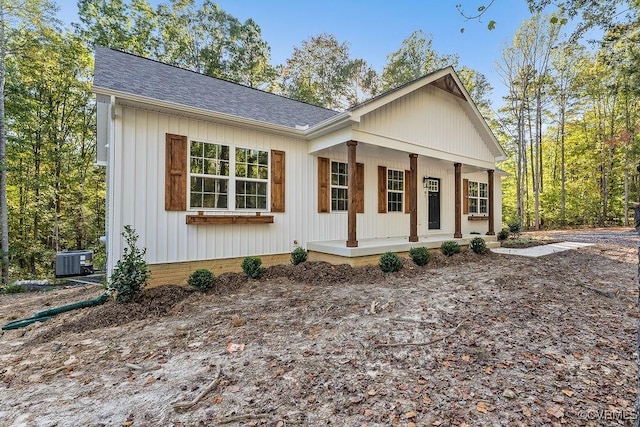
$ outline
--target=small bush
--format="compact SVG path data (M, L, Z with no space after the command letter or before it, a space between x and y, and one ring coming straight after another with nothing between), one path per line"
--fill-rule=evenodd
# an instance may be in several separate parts
M387 252L382 254L380 258L379 264L382 271L386 273L398 271L402 268L402 262L400 258L396 253L391 252Z
M500 242L501 241L508 239L509 235L509 229L505 228L502 229L502 230L497 233L497 238Z
M486 250L486 244L484 240L480 237L475 237L470 241L469 246L475 253L480 254L484 253Z
M293 265L297 265L306 261L307 261L308 255L307 251L300 247L295 248L291 253L291 262Z
M424 247L416 247L410 249L409 253L412 260L415 264L419 266L423 266L427 264L430 258L430 253L428 249Z
M199 291L204 292L212 288L215 284L215 276L210 270L206 269L198 269L192 273L188 278L187 283L195 288Z
M5 294L10 294L21 293L26 292L26 289L22 286L18 284L9 284L2 287L0 287L0 293Z
M242 262L241 266L244 273L248 276L253 279L258 279L261 277L263 270L261 266L261 259L257 257L246 257Z
M442 243L440 248L443 254L447 256L451 256L455 254L460 252L460 247L458 243L454 241L446 241Z
M117 302L129 302L138 298L146 285L150 274L147 264L144 258L147 249L140 250L136 245L138 236L132 226L126 225L122 234L126 241L127 245L124 249L122 258L118 260L109 281L107 289L111 292L115 292Z
M509 223L508 224L509 232L515 236L519 236L522 230L522 225L520 221L519 220L515 220Z

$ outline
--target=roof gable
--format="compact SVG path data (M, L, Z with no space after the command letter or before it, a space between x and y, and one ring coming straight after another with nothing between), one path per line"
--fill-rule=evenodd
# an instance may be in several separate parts
M117 94L123 97L128 95L146 98L152 102L157 101L189 107L292 128L316 125L341 114L337 112L231 82L219 79L119 51L97 46L95 52L94 92L105 94Z
M467 91L452 67L448 67L423 76L353 107L349 110L352 114L351 119L358 122L361 117L373 111L381 108L399 99L415 92L428 85L436 87L454 96L458 103L481 137L484 142L497 160L506 158L506 153L500 145Z

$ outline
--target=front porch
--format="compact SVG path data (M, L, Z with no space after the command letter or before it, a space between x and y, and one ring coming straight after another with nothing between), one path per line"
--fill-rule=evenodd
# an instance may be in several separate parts
M306 243L310 261L327 261L335 264L344 263L355 267L370 264L377 264L379 256L385 252L406 253L413 247L425 247L431 250L440 248L441 244L446 241L455 241L462 247L468 246L469 242L476 237L482 237L490 248L501 247L495 235L486 235L470 234L464 235L460 238L452 238L450 232L417 236L419 241L411 242L408 236L400 237L358 239L358 247L349 247L345 244L345 240L316 241Z

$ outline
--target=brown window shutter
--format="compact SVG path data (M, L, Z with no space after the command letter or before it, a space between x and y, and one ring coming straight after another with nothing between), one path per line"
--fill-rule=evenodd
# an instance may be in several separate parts
M325 213L330 212L329 205L330 207L330 190L329 186L330 172L330 162L328 158L318 157L318 213Z
M360 163L356 163L356 172L357 176L356 187L356 209L357 213L364 213L364 164Z
M383 166L378 166L378 213L387 213L387 168Z
M186 211L187 193L187 136L171 134L166 133L165 174L165 210L170 211Z
M285 212L285 151L271 150L271 212Z
M410 188L409 183L411 179L411 171L409 170L405 170L404 179L404 212L406 213L410 213Z
M469 212L469 180L467 179L463 179L463 214L468 214Z

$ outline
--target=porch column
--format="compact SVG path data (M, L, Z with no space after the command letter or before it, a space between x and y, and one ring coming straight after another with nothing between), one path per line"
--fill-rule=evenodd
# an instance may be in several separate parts
M356 236L356 230L357 226L356 221L357 205L356 201L357 183L356 184L357 176L356 151L357 141L352 140L347 142L348 152L348 239L346 243L346 247L358 247L358 242Z
M454 163L455 177L455 225L454 238L462 238L461 226L462 208L462 176L461 163Z
M488 220L489 222L487 235L495 235L494 224L494 170L488 170Z
M410 179L408 184L409 186L409 196L410 200L408 200L410 211L410 229L409 242L418 242L417 225L417 154L409 154L410 162Z

